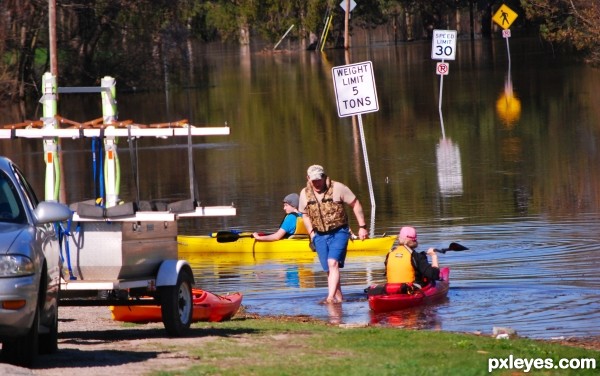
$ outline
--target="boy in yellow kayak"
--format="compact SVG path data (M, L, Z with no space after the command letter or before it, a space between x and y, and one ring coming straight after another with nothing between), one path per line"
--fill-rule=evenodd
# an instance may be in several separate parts
M297 233L299 229L297 224L302 222L302 214L298 211L299 199L299 195L295 193L289 193L283 200L283 208L286 213L286 215L279 228L276 232L268 235L262 235L256 231L251 236L258 241L276 241L284 238L288 238Z

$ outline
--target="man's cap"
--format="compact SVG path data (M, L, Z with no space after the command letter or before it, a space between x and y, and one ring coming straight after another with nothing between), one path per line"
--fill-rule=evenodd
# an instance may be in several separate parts
M325 174L324 168L322 166L318 165L311 165L307 170L307 176L308 176L310 180L318 180L323 178Z
M299 195L296 193L289 193L283 200L283 202L288 204L297 209L298 209L299 203Z
M412 240L416 242L417 240L417 234L415 228L407 226L403 227L402 227L399 234L399 238L406 238Z

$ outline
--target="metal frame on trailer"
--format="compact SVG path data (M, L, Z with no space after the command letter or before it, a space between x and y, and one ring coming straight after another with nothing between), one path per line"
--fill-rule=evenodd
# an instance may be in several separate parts
M57 140L61 138L73 139L98 137L104 140L106 171L102 204L90 202L72 204L73 218L63 229L61 254L66 254L67 265L62 264L60 305L122 305L155 304L161 306L165 328L170 335L177 336L184 335L191 325L193 300L191 291L194 280L191 268L187 261L178 259L177 242L177 222L179 218L218 216L236 216L236 209L232 206L199 206L192 188L194 184L193 167L189 168L192 199L168 205L160 210L140 210L139 205L123 204L118 197L120 180L116 138L161 137L188 136L188 163L192 164L191 151L191 136L229 135L230 127L195 127L184 121L150 125L137 124L130 121L118 122L117 117L115 81L111 76L102 78L102 87L58 88L53 74L45 73L43 79L43 116L40 120L9 125L0 130L0 139L26 138L41 139L44 145L44 160L46 167L45 200L58 201L61 175ZM80 123L63 119L57 114L58 93L101 93L103 117L92 122ZM67 123L69 127L61 128L61 123Z

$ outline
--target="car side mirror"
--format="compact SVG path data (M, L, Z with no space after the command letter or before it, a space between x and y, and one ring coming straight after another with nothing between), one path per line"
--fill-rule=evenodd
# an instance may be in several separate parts
M66 221L72 217L72 211L65 205L57 202L49 201L41 201L38 205L34 211L35 219L37 224Z

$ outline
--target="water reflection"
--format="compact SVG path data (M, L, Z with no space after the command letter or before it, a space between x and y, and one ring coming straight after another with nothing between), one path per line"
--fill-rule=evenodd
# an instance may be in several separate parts
M441 255L440 263L453 269L448 302L426 308L427 312L400 313L403 324L455 331L491 330L492 326L513 326L523 335L535 337L600 335L600 252L596 251L600 240L600 96L594 95L600 85L600 71L550 56L537 41L512 39L513 71L506 75L503 40L480 40L474 44L458 42L457 60L445 82L445 127L453 139L440 140L435 63L429 59L431 44L418 42L373 48L352 48L353 61L373 61L381 111L365 116L364 131L370 157L379 232L396 233L407 222L419 228L422 244L442 248L456 240L471 250ZM184 90L174 88L167 92L119 93L119 117L145 124L188 118L193 125L229 123L231 136L194 140L193 155L203 205L236 205L237 217L187 219L178 223L182 234L205 234L224 229L272 232L281 218L280 198L303 187L306 166L317 162L326 166L334 179L346 182L365 204L368 192L357 129L349 119L336 116L330 66L345 64L343 51L329 51L326 56L305 52L270 55L245 50L197 48L194 81ZM326 294L327 279L315 259L283 255L238 255L226 257L188 253L198 285L216 293L243 291L246 308L260 314L299 314L351 323L372 322L363 288L383 281L383 256L350 257L341 275L346 299L339 314L318 303ZM189 198L188 172L180 163L187 158L185 140L159 141L142 139L139 148L139 174L142 200ZM94 198L90 175L91 157L89 144L80 140L63 140L65 183L69 203ZM39 193L44 188L42 143L29 140L1 140L2 151L22 167ZM80 122L97 117L101 110L97 98L72 96L61 98L60 115ZM34 100L25 110L8 106L0 113L0 125L39 118ZM135 196L128 153L122 153L122 197L130 202ZM512 81L528 83L519 87L517 98ZM497 109L499 87L502 107Z
M448 138L441 138L436 147L437 168L438 176L438 182L441 195L447 197L463 195L463 181L459 147Z
M245 252L237 253L225 253L221 254L201 252L180 252L179 257L188 261L192 267L196 279L203 285L216 286L227 291L233 291L239 289L238 284L246 287L245 291L255 289L259 290L264 288L287 289L311 288L315 287L315 273L313 269L315 262L315 256L297 256L292 253L278 253L274 254Z
M331 324L339 324L343 323L343 303L331 303L327 304L323 304L326 306L327 310L328 318L328 322Z
M370 323L374 324L413 329L419 329L438 330L442 329L442 322L437 313L438 307L444 302L440 302L435 305L415 308L410 308L398 311L385 313L378 313L370 312Z
M502 121L506 130L511 130L519 120L521 113L521 102L517 97L513 89L512 78L508 72L505 79L504 89L502 93L499 97L496 103L496 111L498 116Z
M243 291L244 303L248 311L264 315L288 314L293 315L308 315L331 323L388 325L408 328L491 333L493 326L507 326L516 329L520 335L535 338L566 336L600 335L600 279L597 272L600 256L597 247L600 237L596 230L600 225L600 219L590 216L583 216L577 220L562 217L551 220L532 218L511 221L500 224L451 226L437 225L423 227L420 233L421 243L440 248L447 246L449 239L468 246L468 251L446 253L440 256L440 264L451 268L453 274L447 299L438 303L390 313L375 314L369 310L367 297L363 290L366 286L384 282L384 255L364 256L349 256L342 272L342 286L346 300L340 305L318 304L326 296L327 280L316 258L300 258L287 253L264 255L232 254L221 257L197 254L179 255L191 261L197 284L211 292Z

